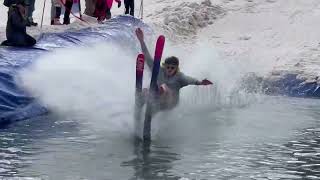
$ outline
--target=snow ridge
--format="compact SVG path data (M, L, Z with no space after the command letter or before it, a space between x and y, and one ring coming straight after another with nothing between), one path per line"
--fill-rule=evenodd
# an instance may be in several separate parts
M175 39L179 36L183 38L190 38L190 36L196 35L198 30L214 23L214 21L225 14L225 11L219 6L212 5L211 0L205 0L199 3L195 2L184 2L173 7L168 6L162 9L162 11L157 16L163 17L163 21L159 25L168 35L176 36L172 38Z

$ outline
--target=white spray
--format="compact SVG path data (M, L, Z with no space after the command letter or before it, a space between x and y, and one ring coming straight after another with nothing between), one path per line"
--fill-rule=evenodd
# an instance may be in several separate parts
M107 44L99 44L93 47L83 47L60 50L44 55L27 68L21 71L19 78L22 82L21 84L36 97L51 111L73 119L82 120L87 124L91 124L94 128L114 131L127 132L131 133L133 129L134 83L135 85L135 60L138 52L134 53L127 52L115 45ZM192 52L182 48L170 45L168 41L164 51L163 59L168 56L174 55L180 58L181 64L181 71L200 80L206 78L214 82L214 86L210 87L206 87L192 86L182 89L180 106L175 111L192 111L192 109L206 109L212 112L212 108L223 105L226 102L221 100L229 96L237 81L241 73L230 70L230 63L229 65L219 59L213 47L203 44L199 46L192 47ZM144 78L144 87L149 87L150 71L146 67ZM149 51L153 54L152 47Z

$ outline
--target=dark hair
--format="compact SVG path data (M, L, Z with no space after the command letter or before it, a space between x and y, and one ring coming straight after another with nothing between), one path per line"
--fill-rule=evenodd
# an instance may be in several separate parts
M169 57L168 56L165 60L165 64L170 65L174 65L179 66L179 59L177 57L173 56Z

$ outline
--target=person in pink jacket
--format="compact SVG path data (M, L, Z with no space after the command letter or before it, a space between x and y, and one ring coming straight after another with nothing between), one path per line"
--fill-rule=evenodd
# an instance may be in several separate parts
M118 8L122 7L121 6L121 0L101 0L97 0L94 13L94 17L97 17L98 22L100 23L106 19L110 19L111 17L111 10L110 12L113 2L114 1L116 1L118 4Z

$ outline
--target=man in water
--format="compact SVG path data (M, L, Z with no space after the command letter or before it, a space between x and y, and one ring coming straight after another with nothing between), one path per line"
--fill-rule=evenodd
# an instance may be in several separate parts
M200 81L194 78L184 75L179 69L179 60L176 56L172 56L165 59L165 61L160 68L157 82L159 89L160 96L159 99L159 106L157 111L162 110L169 110L174 108L178 104L179 100L180 89L186 86L191 85L210 85L213 83L206 79ZM142 51L143 51L147 65L151 70L153 67L153 60L144 41L144 35L142 30L139 27L136 31L136 35L140 43Z

